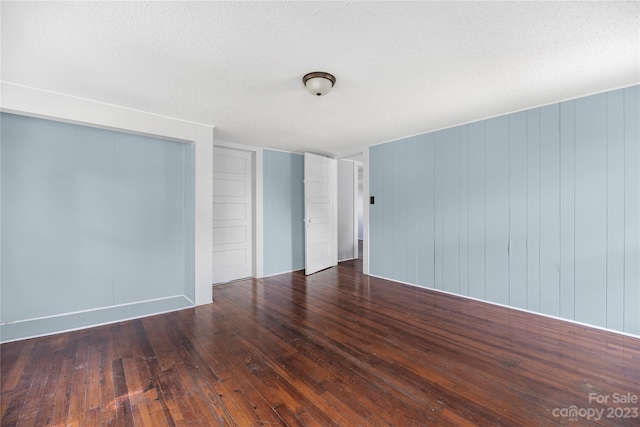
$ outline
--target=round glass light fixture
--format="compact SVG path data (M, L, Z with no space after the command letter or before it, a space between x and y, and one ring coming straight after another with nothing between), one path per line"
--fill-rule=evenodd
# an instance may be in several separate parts
M317 96L321 96L327 94L332 88L336 82L336 78L332 75L328 73L324 72L312 72L305 75L302 79L305 86L310 93Z

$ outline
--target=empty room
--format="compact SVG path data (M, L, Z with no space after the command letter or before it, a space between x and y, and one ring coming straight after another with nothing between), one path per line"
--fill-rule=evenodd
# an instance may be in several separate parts
M0 14L0 426L640 426L640 1L512 2L458 1L380 2L196 1L1 1Z

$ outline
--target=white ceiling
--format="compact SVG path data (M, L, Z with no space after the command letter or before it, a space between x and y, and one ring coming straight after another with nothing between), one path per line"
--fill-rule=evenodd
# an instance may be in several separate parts
M2 80L215 126L216 139L298 152L309 151L331 155L351 154L373 144L640 82L640 2L208 2L1 2L2 25L1 76ZM338 80L332 92L324 97L313 97L304 88L300 78L309 71L330 71Z

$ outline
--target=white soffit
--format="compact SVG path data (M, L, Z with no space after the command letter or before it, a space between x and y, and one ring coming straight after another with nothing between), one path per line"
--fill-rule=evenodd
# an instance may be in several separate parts
M633 84L640 82L640 2L162 2L1 2L1 78L6 81L200 123L216 126L216 139L292 151L330 154L354 151L368 145ZM310 95L303 86L301 76L314 70L334 73L338 82L330 93L322 98Z

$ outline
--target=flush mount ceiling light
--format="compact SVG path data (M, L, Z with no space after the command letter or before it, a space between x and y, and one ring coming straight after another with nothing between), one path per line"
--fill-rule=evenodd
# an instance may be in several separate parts
M324 72L312 72L305 75L302 79L303 82L308 91L314 95L319 96L325 95L329 92L336 82L336 78L332 75L328 73Z

